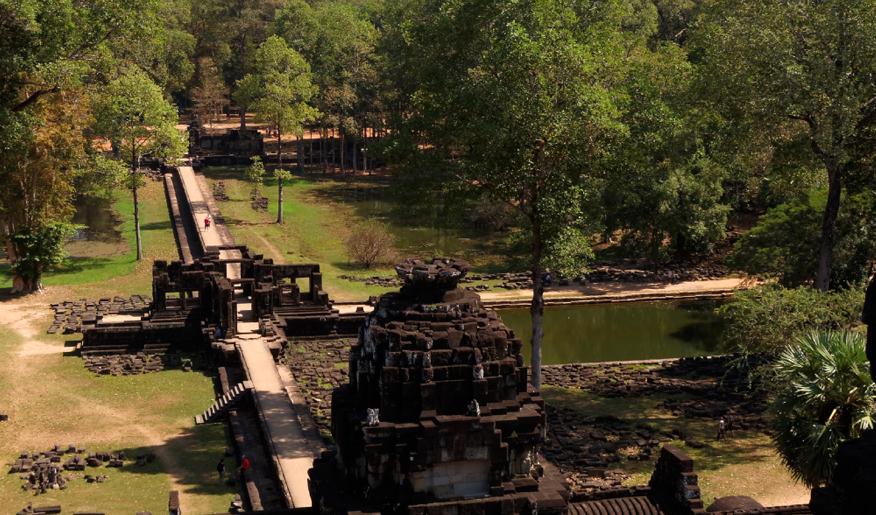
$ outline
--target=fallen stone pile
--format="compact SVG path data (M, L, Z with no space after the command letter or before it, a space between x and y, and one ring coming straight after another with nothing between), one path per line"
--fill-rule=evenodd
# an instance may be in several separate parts
M54 319L47 331L50 335L61 331L65 334L81 332L84 327L92 326L96 323L99 316L119 314L141 315L151 307L151 300L148 296L134 295L128 298L117 296L113 298L103 298L97 301L85 299L81 299L73 301L68 300L60 303L51 304L51 308L54 312Z
M16 515L43 515L56 514L61 513L62 510L60 505L47 505L34 507L31 502L27 504L24 508L16 513Z
M368 285L398 288L403 284L402 280L396 276L389 276L383 277L379 276L363 277L358 277L344 274L339 276L339 278L354 282L362 282Z
M314 420L324 434L329 434L331 425L330 414L332 390L348 382L349 351L356 338L332 340L294 340L289 343L283 360L293 373L297 383L302 389Z
M596 363L544 366L542 371L545 384L580 390L605 398L640 398L655 395L668 396L657 405L677 417L689 420L697 419L715 424L722 417L726 420L728 434L736 430L766 431L766 403L762 396L751 395L744 380L733 373L729 363L735 356L714 357L686 358L656 362ZM671 440L681 440L690 448L703 448L707 444L695 439L680 427L657 428L649 423L625 420L612 416L592 416L585 410L561 406L548 405L548 440L542 452L568 475L574 489L586 491L619 487L627 476L619 469L623 461L647 461L653 459L660 445Z
M266 211L268 208L268 198L256 193L251 194L251 206L253 210L260 211Z
M213 196L215 200L220 201L228 201L229 199L228 195L227 195L225 186L224 181L217 181L213 186Z
M582 275L574 278L554 277L552 286L567 286L575 284L610 282L635 283L669 283L722 278L728 274L728 270L724 265L708 264L706 265L673 265L662 268L656 271L640 269L604 266L597 267ZM530 272L505 272L501 273L492 273L470 274L458 281L462 284L480 283L487 281L502 281L497 287L510 290L523 289L531 289L533 285ZM390 276L375 276L364 278L341 274L340 278L356 282L364 282L369 285L396 287L401 285L397 278ZM474 287L465 287L471 291L488 291L492 288L488 285L480 284Z
M656 271L603 266L592 269L585 275L585 279L590 282L674 282L716 279L724 277L729 273L726 266L715 264L705 264L703 265L673 265L665 266Z
M543 367L544 383L569 388L578 388L605 397L619 397L648 395L656 393L673 394L687 393L708 397L720 389L720 394L725 396L730 392L742 390L745 385L744 378L728 372L730 362L735 356L727 356L683 358L652 362L579 363L559 365L550 365Z
M135 354L91 355L83 356L86 368L96 374L118 376L135 375L161 371L169 367L178 367L183 362L178 354L153 354L140 352Z
M14 462L9 473L19 473L19 478L23 481L22 489L40 494L53 490L65 489L72 480L80 477L89 483L103 483L109 478L104 474L89 474L81 475L68 473L85 471L87 467L95 468L103 466L117 468L124 466L125 456L123 452L112 453L106 452L99 452L85 455L87 449L71 445L65 449L56 444L53 448L40 452L22 452Z
M629 475L619 468L622 461L648 461L654 458L661 445L679 437L677 433L661 431L646 424L636 425L612 416L589 416L569 408L547 405L548 425L548 437L542 451L546 457L567 473L571 484L575 490L587 491L620 487Z

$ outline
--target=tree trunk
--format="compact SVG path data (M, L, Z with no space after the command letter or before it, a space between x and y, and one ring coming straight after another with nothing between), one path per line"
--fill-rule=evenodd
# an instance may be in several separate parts
M132 184L133 204L135 229L136 251L136 258L138 261L142 260L142 248L141 233L139 215L138 182L139 182L137 160L136 155L132 159Z
M357 134L353 139L352 160L352 170L354 174L358 171L358 165L359 153L358 155L359 138Z
M41 283L41 274L37 275L34 277L27 277L19 274L15 274L12 279L12 285L11 292L15 294L20 293L26 294L41 291L42 288Z
M299 173L303 173L303 143L302 136L296 136L296 150L297 168Z
M328 165L326 148L327 142L327 127L320 127L320 159L322 167L323 174L326 174L328 170Z
M541 381L541 371L543 332L544 300L544 293L542 260L543 246L540 224L536 216L533 222L532 258L531 269L533 284L533 295L530 310L531 314L532 330L531 383L536 390L540 389Z
M829 289L835 239L835 227L841 201L842 183L842 171L839 165L828 166L829 185L827 203L823 216L821 235L821 244L818 269L815 282L816 288L824 293Z
M345 136L345 131L342 129L339 130L340 134L340 168L342 174L346 172L345 163L345 156L346 152L345 145L346 141Z
M283 184L282 173L278 173L277 179L278 185L278 203L277 201L278 209L276 224L283 224ZM278 169L277 167L278 172L282 172L282 158L281 135L279 128L277 132L278 150Z
M368 160L368 149L369 141L367 127L365 130L365 135L363 143L363 171L368 173L370 176L370 170Z

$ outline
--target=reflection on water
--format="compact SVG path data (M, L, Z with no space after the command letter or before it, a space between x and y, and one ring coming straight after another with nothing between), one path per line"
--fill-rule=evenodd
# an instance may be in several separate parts
M714 311L717 303L709 301L691 302L631 302L549 307L545 309L543 355L543 364L653 359L702 355L721 352L718 346L720 326ZM508 309L498 311L506 324L525 342L524 355L528 363L531 352L531 321L528 309Z
M117 228L119 221L112 209L111 200L99 198L80 199L76 204L77 209L73 217L73 224L84 226L77 230L72 240L77 241L95 241L113 243L121 241L121 235Z

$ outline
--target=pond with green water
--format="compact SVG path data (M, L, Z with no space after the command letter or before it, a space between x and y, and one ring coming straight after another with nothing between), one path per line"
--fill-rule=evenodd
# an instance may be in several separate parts
M544 323L543 364L556 364L585 362L657 359L714 354L722 352L719 344L721 329L719 321L713 310L719 305L711 300L688 302L631 302L546 307ZM531 353L531 320L528 308L499 310L502 319L524 342L524 355L528 364Z

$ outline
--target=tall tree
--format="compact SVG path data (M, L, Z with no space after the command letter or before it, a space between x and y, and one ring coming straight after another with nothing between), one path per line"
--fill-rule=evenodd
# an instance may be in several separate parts
M451 178L485 190L495 199L515 205L528 222L530 269L533 284L532 315L532 384L539 388L543 331L544 292L543 277L551 249L561 249L563 261L568 262L569 239L582 258L588 251L580 230L584 225L581 207L588 197L588 177L599 175L609 142L625 130L619 119L616 90L623 48L619 43L620 13L614 4L572 2L560 0L526 0L510 4L499 0L426 1L406 19L407 52L418 82L408 129L415 136L415 149L445 163Z
M210 125L228 103L228 89L225 84L218 68L210 58L202 58L198 64L198 84L192 91L192 100L194 104L194 112L203 121L206 117Z
M137 69L129 69L118 78L110 82L95 101L96 132L113 143L130 167L130 179L129 184L133 198L137 259L142 259L142 246L140 230L138 189L141 181L139 161L145 155L167 158L180 157L185 151L186 145L183 135L176 129L177 115L174 106L165 99L160 88L143 72Z
M87 90L113 62L113 49L123 37L134 38L142 36L137 27L137 16L153 11L156 5L154 0L142 2L131 0L80 2L65 0L50 2L34 0L0 0L0 120L0 233L15 274L14 286L17 291L32 291L39 288L41 274L48 266L59 263L63 256L63 245L72 213L72 200L77 181L89 164L98 162L88 152L87 140L83 133L89 117ZM93 176L77 186L87 187L94 186Z
M282 171L282 135L291 133L300 136L303 132L305 123L315 118L319 112L309 104L316 91L316 87L311 82L310 66L298 52L288 47L285 41L277 36L271 36L257 49L253 66L254 70L238 82L237 89L247 89L255 95L251 106L260 118L270 123L277 130L277 160L278 205L277 224L283 224L283 184L286 178Z
M275 28L276 33L284 38L290 46L302 54L312 66L315 82L319 89L315 99L315 104L322 114L319 120L323 130L330 128L337 129L341 138L341 169L346 166L347 137L357 135L369 121L373 122L371 92L377 80L374 64L374 55L378 32L365 11L348 2L335 0L318 3L312 6L303 0L289 1L278 13Z
M783 160L805 158L823 170L828 189L827 200L821 220L819 257L814 286L823 291L829 289L836 235L836 224L844 188L853 175L873 172L874 132L876 123L876 2L872 0L731 0L710 5L692 37L713 81L712 92L720 97L726 115L738 125L767 133L773 143L786 139L800 141L797 155L791 156L776 151L772 164L780 165Z

